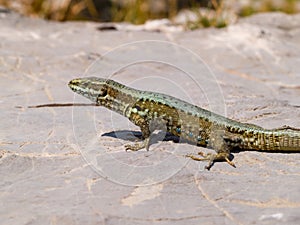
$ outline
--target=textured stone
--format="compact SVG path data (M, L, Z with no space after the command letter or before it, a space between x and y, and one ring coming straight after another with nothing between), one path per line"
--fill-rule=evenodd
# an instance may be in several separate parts
M2 224L178 224L299 224L300 194L300 154L273 154L262 152L236 152L234 160L238 168L233 168L224 163L218 163L208 172L203 169L206 162L200 163L184 158L185 153L209 150L186 144L163 141L157 141L151 145L150 151L125 152L122 145L136 139L131 132L139 130L124 118L100 107L57 107L27 108L33 105L57 103L89 103L86 99L74 95L66 84L71 79L89 74L107 77L111 75L108 71L116 72L112 78L136 88L158 91L176 96L239 121L252 123L271 128L288 125L300 128L300 69L299 65L300 49L300 15L290 16L276 13L257 15L240 21L236 24L223 29L210 29L172 33L121 30L117 31L99 31L97 23L68 22L60 23L27 18L5 10L0 10L0 76L1 80L0 99L0 174L0 218ZM148 43L144 40L157 40Z

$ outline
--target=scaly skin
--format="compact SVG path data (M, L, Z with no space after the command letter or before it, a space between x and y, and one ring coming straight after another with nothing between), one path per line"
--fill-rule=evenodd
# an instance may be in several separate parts
M247 150L252 150L276 152L300 152L300 129L288 127L284 127L276 129L267 129L251 124L245 124L227 118L168 95L152 92L137 90L126 86L111 80L94 77L72 79L69 83L69 87L75 92L89 99L97 104L105 107L126 117L133 123L141 128L144 141L133 145L126 145L126 150L131 150L135 151L144 148L149 149L150 135L156 128L163 129L171 133L197 145L214 149L217 154L204 154L200 152L201 158L191 155L186 155L195 160L208 160L209 164L205 168L209 170L215 161L227 161L230 165L235 166L230 159L230 151L234 149Z

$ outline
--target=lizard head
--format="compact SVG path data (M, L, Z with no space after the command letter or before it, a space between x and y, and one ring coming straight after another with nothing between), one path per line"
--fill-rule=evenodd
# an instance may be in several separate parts
M100 78L96 77L87 77L83 78L77 78L70 81L68 85L73 91L87 98L98 105L100 105L119 113L123 115L129 105L131 105L135 103L139 97L139 91L128 87L124 85L109 79Z
M96 77L87 77L85 78L77 78L70 81L68 85L73 91L89 99L93 102L100 103L101 105L101 100L104 100L107 96L108 92L107 91L108 88L107 83L107 79L100 78Z

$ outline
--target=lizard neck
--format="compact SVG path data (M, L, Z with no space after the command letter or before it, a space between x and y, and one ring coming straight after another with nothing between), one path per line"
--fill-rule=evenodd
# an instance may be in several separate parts
M96 103L109 109L126 117L128 117L127 114L128 114L128 110L131 110L132 106L138 101L139 97L140 91L137 90L126 86L111 80L108 80L104 86L105 90L107 93L105 97L98 97Z

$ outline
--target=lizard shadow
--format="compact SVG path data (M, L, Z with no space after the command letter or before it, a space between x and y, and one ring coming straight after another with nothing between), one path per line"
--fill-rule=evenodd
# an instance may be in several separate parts
M111 137L121 139L127 141L137 141L137 138L139 139L138 141L143 141L142 132L138 131L124 130L119 130L117 131L113 131L102 134L101 136L105 137ZM159 132L151 134L150 145L157 143L160 141L172 141L176 143L182 142L179 137L175 136L168 132L159 131Z
M189 144L194 146L203 147L208 149L212 149L212 148L199 145L192 142L181 137L176 136L171 133L162 131L158 131L157 133L152 133L151 136L150 145L157 143L160 141L172 141L175 143L182 143ZM105 133L104 133L100 136L107 137L111 137L121 139L127 141L137 141L137 137L141 142L143 140L142 136L142 132L138 131L124 130L119 130L117 131L113 131ZM238 149L234 149L233 153L234 152L235 152L237 153L241 151Z
M160 131L157 133L153 133L151 134L150 145L157 143L160 141L172 141L175 143L186 143L191 145L203 147L208 149L213 150L212 148L201 146L189 141L174 135L168 132ZM142 136L142 132L138 131L122 130L117 130L119 131L114 131L105 133L100 136L107 137L111 137L121 139L127 141L137 141L138 137L139 141L143 140ZM199 151L198 155L199 154L200 158L196 157L196 161L209 160L206 158L202 158L202 160L200 155L202 155L203 156L201 151ZM223 161L225 160L219 160L217 159L209 165L211 166L205 167L209 170L215 163L216 162ZM234 155L230 153L229 158L230 162L234 159ZM233 149L233 153L237 153L241 151L238 149Z

